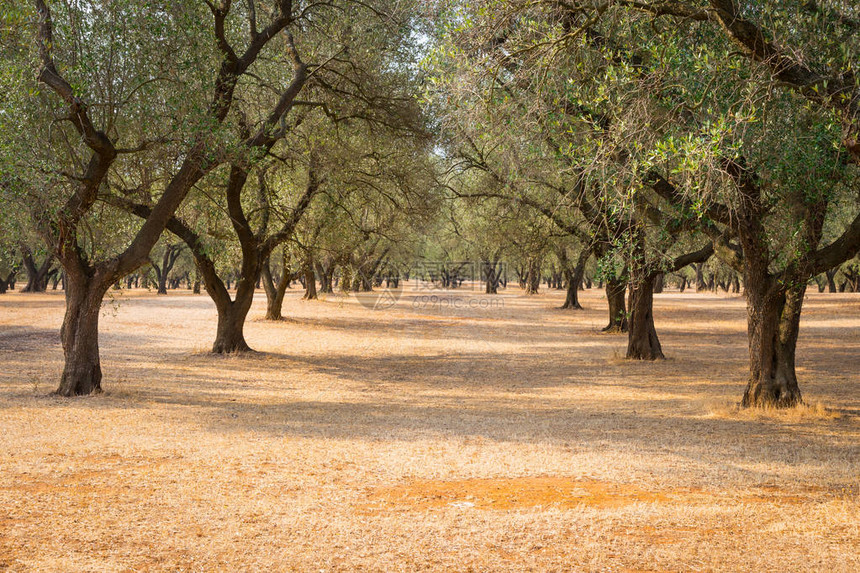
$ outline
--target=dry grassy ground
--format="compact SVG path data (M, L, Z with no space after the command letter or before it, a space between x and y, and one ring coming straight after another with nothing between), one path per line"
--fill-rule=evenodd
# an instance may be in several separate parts
M860 295L810 295L804 313L797 363L808 407L800 412L758 414L737 410L746 368L744 301L717 295L667 293L656 297L656 322L669 360L657 364L622 361L626 338L598 332L605 322L604 301L597 290L584 293L585 312L559 311L560 291L527 298L513 288L492 308L470 308L466 294L447 293L444 307L414 309L415 292L407 291L394 309L373 311L342 297L303 303L294 289L284 304L288 322L262 322L264 299L257 299L245 332L257 355L220 357L205 353L214 335L215 309L206 296L125 294L104 310L101 341L106 393L72 400L47 396L62 370L58 331L64 309L61 295L3 295L0 302L0 568L12 571L804 571L860 571Z

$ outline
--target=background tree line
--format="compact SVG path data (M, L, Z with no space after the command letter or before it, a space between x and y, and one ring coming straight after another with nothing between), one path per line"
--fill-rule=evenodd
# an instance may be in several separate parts
M151 285L160 293L179 287L207 291L219 313L213 352L249 351L242 332L256 289L267 293L267 319L279 319L285 290L298 280L311 301L321 293L367 291L408 278L417 260L438 262L431 280L448 289L461 285L464 261L476 261L488 296L514 281L529 295L546 286L566 290L564 309L581 309L577 290L594 285L606 290L608 332L627 333L627 358L652 360L664 357L652 300L666 285L744 293L747 300L751 375L742 401L749 406L792 406L802 401L794 359L804 296L810 284L828 292L858 290L860 242L860 81L856 72L860 50L860 8L848 2L701 0L678 1L476 0L372 2L234 1L58 2L14 0L2 16L0 86L8 96L0 105L0 294L26 276L26 290L64 287L67 307L62 333L66 363L58 394L87 394L101 389L97 316L109 289Z

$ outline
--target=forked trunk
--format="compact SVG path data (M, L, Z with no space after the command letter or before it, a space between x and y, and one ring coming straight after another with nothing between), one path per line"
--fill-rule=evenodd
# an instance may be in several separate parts
M620 333L627 332L628 325L627 322L625 298L627 287L626 281L612 280L606 280L605 289L609 310L609 323L602 331L607 332Z
M751 284L747 282L748 331L750 358L750 378L742 402L743 407L793 407L803 402L795 371L795 356L801 311L806 284L788 288L776 286Z
M564 274L566 279L566 299L561 309L571 309L580 310L583 308L578 300L579 282L574 280L574 273L566 270Z
M5 294L9 288L14 288L14 284L16 272L15 269L9 273L6 278L0 277L0 294Z
M314 263L312 257L308 254L302 266L302 271L304 279L305 292L302 298L305 300L314 300L318 298L317 294L315 273L314 270Z
M284 297L290 278L286 263L283 272L278 282L274 283L270 269L269 263L267 260L262 267L261 279L267 298L267 308L265 320L282 320L282 310Z
M250 297L246 296L241 297L237 294L236 300L228 304L217 304L218 318L216 338L211 352L219 354L241 352L246 352L251 350L244 338L244 325L250 306L251 300L242 299L253 299L253 289L248 289L252 292Z
M320 284L318 291L321 294L328 294L333 293L333 274L335 265L332 263L325 265L318 262L314 262L316 273L319 278Z
M167 276L166 272L157 272L157 289L156 294L161 295L167 295Z
M649 275L643 277L634 284L631 294L631 310L628 337L627 359L648 360L665 359L655 328L653 317L653 299L655 276Z
M566 283L566 299L561 309L572 309L579 310L583 308L578 300L578 292L584 282L585 266L592 252L587 249L583 249L578 258L575 267L571 268L566 255L565 251L560 251L563 269L563 273Z
M837 271L836 269L832 269L825 272L825 276L827 281L828 291L830 293L836 293L837 289L834 278L835 278Z
M485 279L485 294L498 294L498 287L500 278L497 271L497 263L494 261L486 261L483 263Z
M61 331L61 338L65 361L61 382L55 393L63 396L86 395L100 392L102 376L100 364L98 337L98 323L102 300L110 284L101 285L88 278L79 277L67 282L66 295L66 311Z
M21 249L23 256L23 262L27 272L28 278L28 282L22 290L22 292L44 292L47 290L48 276L49 271L54 259L53 255L47 255L41 265L37 265L32 252L26 244L21 243Z

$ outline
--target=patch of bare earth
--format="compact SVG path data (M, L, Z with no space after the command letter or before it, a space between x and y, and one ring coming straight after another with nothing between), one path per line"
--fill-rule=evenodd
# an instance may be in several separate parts
M834 571L860 571L860 294L810 294L805 306L797 364L807 407L791 412L753 412L737 408L746 370L745 305L739 297L672 292L655 296L655 316L668 361L638 364L623 360L626 338L602 333L606 304L597 290L584 292L585 311L560 311L561 291L527 298L514 288L486 303L478 291L449 291L432 302L410 284L394 309L373 311L344 296L304 303L295 289L287 297L284 322L263 322L264 298L256 300L245 334L256 354L222 357L207 354L214 334L215 310L206 296L121 293L104 308L101 342L106 393L91 398L61 399L49 396L63 367L58 332L63 310L62 294L1 296L0 308L0 570L19 571Z

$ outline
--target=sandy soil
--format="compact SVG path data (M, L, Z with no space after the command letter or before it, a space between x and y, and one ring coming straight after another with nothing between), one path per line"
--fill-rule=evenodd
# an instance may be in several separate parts
M214 335L215 311L208 297L182 293L159 297L143 292L121 294L104 308L101 343L106 393L91 398L61 399L47 395L56 385L62 366L58 332L63 310L62 295L3 295L0 306L0 570L19 571L846 571L860 571L860 295L810 295L806 304L798 353L799 375L808 407L791 413L738 411L747 360L743 299L717 295L665 293L656 297L656 322L668 360L652 364L623 361L626 337L599 333L606 319L600 292L584 292L585 311L560 311L561 291L527 298L514 288L483 309L479 292L429 293L407 289L393 309L370 311L350 296L304 303L295 289L287 295L284 323L263 322L264 298L258 297L245 332L256 355L222 357L206 354Z

